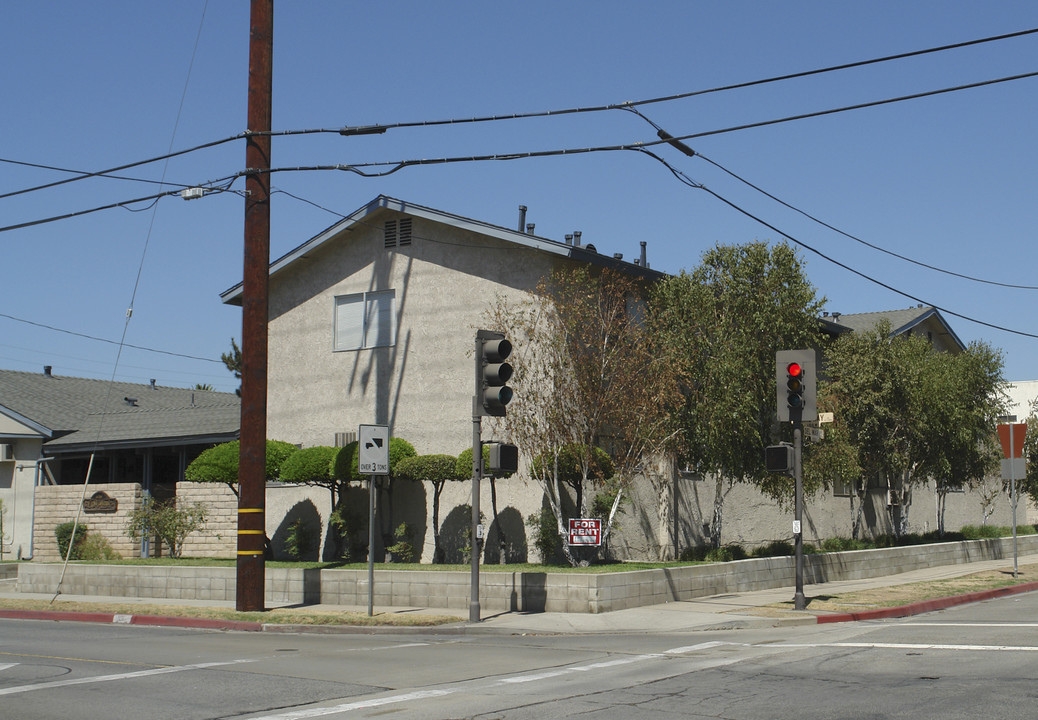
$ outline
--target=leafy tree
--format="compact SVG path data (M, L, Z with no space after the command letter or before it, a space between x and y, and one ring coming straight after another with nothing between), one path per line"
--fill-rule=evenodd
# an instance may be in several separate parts
M555 459L568 445L577 451L575 461L585 488L592 483L596 445L606 444L614 462L617 485L616 500L606 524L603 539L607 538L625 487L641 469L642 458L660 449L667 442L664 403L672 394L673 378L658 355L644 320L644 285L628 274L607 270L595 271L583 267L557 271L540 282L536 290L518 303L501 297L485 319L513 339L516 396L504 421L506 431L532 466L533 459L542 456L554 459L540 464L536 477L556 518L559 537L566 535L566 519L562 503L562 480L555 472ZM563 550L570 564L578 563L564 543ZM581 499L586 506L588 492Z
M655 288L650 316L654 331L681 380L682 390L679 401L672 409L671 420L681 440L679 456L691 469L716 480L709 539L715 548L721 545L724 500L736 483L753 483L765 492L783 497L788 483L779 484L764 471L763 448L772 441L776 398L774 363L776 350L818 347L824 343L816 318L824 303L806 277L799 255L784 242L770 247L762 241L740 245L718 245L706 253L697 269L670 277Z
M214 387L209 383L197 383L194 388L195 390L204 391L214 391Z
M231 352L221 354L221 360L236 379L240 381L242 377L242 353L233 336L231 339ZM237 395L241 396L241 388L239 384L239 388L235 391Z
M297 450L286 458L281 467L279 477L281 481L327 488L331 494L331 507L335 507L337 497L338 483L333 474L335 462L340 448L325 446L314 446Z
M444 563L444 552L440 543L440 534L439 511L441 494L447 482L462 480L466 477L458 474L458 459L453 456L444 454L434 454L432 455L417 455L401 459L395 469L396 477L419 482L429 482L433 487L433 536L434 542L433 563Z
M835 414L843 439L852 447L861 477L886 479L891 496L890 521L896 535L906 533L913 487L934 478L938 497L937 515L938 527L943 533L943 500L950 487L976 487L997 460L994 438L995 419L1004 409L1001 354L983 343L975 343L958 355L936 352L924 338L912 334L890 339L890 324L883 322L874 329L841 336L829 350L827 372L831 379L822 386L820 405ZM855 534L859 529L866 493L863 482L858 492ZM818 471L825 472L825 463L818 463Z
M193 482L218 482L226 484L237 497L240 441L231 441L216 445L202 452L185 470L185 480ZM282 465L288 457L298 451L297 446L282 441L266 440L266 479L278 479Z
M145 497L140 507L134 509L129 515L126 533L131 540L137 540L143 535L153 534L165 545L171 558L181 557L184 542L187 536L205 526L208 514L207 508L201 503L179 503L174 500L159 502L150 496Z

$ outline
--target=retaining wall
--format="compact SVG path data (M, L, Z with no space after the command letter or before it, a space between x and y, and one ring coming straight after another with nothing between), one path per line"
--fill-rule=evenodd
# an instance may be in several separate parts
M729 593L795 586L794 558L789 556L730 562L614 573L495 572L487 568L480 572L480 605L486 611L598 613ZM89 565L73 563L66 569L62 594L203 600L235 602L235 567ZM805 556L804 584L877 577L927 568L996 559L1012 559L1012 538L1005 538ZM368 605L367 569L297 569L265 568L265 597L267 603ZM466 571L402 571L377 569L374 580L374 605L385 607L425 607L467 610L470 599L470 573ZM54 593L61 570L61 564L19 563L17 588L19 592ZM1038 554L1038 535L1018 538L1018 555Z

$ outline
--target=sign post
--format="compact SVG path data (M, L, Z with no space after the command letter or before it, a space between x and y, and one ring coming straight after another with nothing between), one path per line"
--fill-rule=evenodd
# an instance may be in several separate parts
M1010 480L1014 566L1013 578L1018 576L1017 522L1016 515L1017 508L1016 485L1016 468L1018 464L1018 458L1022 460L1024 443L1027 427L1026 423L1016 423L1017 416L1012 415L999 417L1000 423L997 428L1004 455L1002 478ZM1005 472L1008 465L1008 473Z
M375 475L389 475L389 426L373 425L360 425L358 433L358 473L368 475L369 503L368 573L368 616L373 616L374 554L375 522Z

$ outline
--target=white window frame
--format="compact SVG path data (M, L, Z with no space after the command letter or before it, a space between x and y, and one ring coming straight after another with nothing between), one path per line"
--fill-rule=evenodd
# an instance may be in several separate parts
M395 298L395 290L383 290L335 296L334 301L333 330L333 351L341 352L391 346L395 345L396 329Z

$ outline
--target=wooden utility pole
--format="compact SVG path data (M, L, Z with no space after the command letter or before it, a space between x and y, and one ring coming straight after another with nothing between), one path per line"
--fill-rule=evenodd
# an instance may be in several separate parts
M268 281L270 222L270 151L271 141L273 0L251 0L248 102L248 132L246 154L246 193L244 227L243 317L242 334L242 377L236 594L236 610L243 611L264 611L265 549L265 523Z

